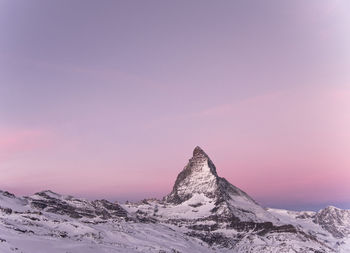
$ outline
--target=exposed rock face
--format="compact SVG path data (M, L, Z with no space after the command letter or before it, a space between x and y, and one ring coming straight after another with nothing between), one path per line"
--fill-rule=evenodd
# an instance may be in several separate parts
M119 217L127 217L127 213L120 205L116 203L112 203L106 200L101 200L89 201L75 198L71 196L62 196L58 194L51 191L42 191L32 196L27 198L31 206L36 209L57 214L69 216L73 218L93 218L98 217L105 220L107 219Z
M270 214L261 207L247 194L238 188L229 183L226 179L218 176L216 168L214 164L207 154L198 146L193 150L193 156L185 167L180 173L177 178L172 191L169 195L164 198L167 203L171 203L177 205L181 204L200 194L212 200L215 204L212 210L212 214L217 214L231 218L238 218L239 220L250 221L255 221L259 220L259 216L265 216L269 218L269 220L276 221ZM204 203L196 203L200 205Z
M5 192L1 191L0 190L0 194L1 194L6 197L11 198L15 198L15 195L6 191Z
M17 197L10 193L0 191L0 252L10 253L19 246L26 245L30 248L22 248L17 251L45 253L51 252L53 248L59 249L53 253L70 252L74 253L83 252L103 253L108 252L239 252L259 253L264 252L315 252L319 253L336 252L342 253L350 252L350 211L329 207L317 212L300 212L275 209L264 209L243 191L229 183L226 179L219 177L215 165L206 153L197 146L193 152L193 156L178 176L171 193L161 200L149 199L136 203L126 203L122 205L104 200L91 201L58 194L51 191L43 191L28 197ZM54 242L54 247L49 246L49 250L40 246ZM33 251L33 241L40 242Z
M253 203L258 204L253 199L244 192L231 184L224 178L219 177L217 174L216 167L209 157L198 145L193 152L193 157L189 161L185 168L180 173L177 178L172 191L165 199L168 202L179 204L191 198L195 194L203 194L207 197L220 201L229 199L233 196L242 196Z
M234 252L329 252L333 251L321 242L313 235L307 233L291 224L284 223L263 208L246 193L229 183L226 179L219 177L215 165L206 153L200 147L196 147L193 152L193 156L178 176L174 185L172 192L160 201L154 200L140 202L139 204L127 204L126 208L130 213L134 212L148 222L158 222L180 226L189 236L198 238L212 246L234 249ZM258 246L254 245L254 241L263 242ZM275 246L273 242L278 242ZM294 245L304 245L295 247Z
M208 156L201 148L197 146L193 152L193 157L191 158L186 166L178 176L174 185L172 192L165 198L167 202L170 202L175 204L179 204L191 198L194 194L198 193L202 193L206 196L210 198L215 198L217 191L219 190L218 185L218 178L215 166Z
M325 208L316 213L315 217L314 218L314 222L321 225L324 229L331 233L334 237L339 238L343 238L349 235L350 235L350 210L345 210L337 208L332 206L329 206Z

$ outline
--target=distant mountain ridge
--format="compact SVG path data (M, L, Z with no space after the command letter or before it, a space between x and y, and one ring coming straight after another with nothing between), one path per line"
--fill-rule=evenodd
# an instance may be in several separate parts
M350 210L328 207L317 212L300 212L277 209L267 209L260 206L253 198L218 175L216 167L210 158L200 147L196 147L189 162L179 174L170 193L161 200L150 199L135 203L118 204L103 200L92 201L58 194L51 191L43 191L27 197L18 197L8 192L0 191L0 253L14 252L31 253L66 253L145 252L170 253L189 252L340 252L350 252Z

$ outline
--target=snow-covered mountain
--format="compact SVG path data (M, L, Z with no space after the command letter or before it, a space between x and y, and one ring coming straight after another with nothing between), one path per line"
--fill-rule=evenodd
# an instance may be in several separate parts
M210 215L216 215L227 219L237 218L241 221L251 221L255 222L262 221L277 221L273 216L260 206L247 194L238 188L229 183L226 179L218 176L215 165L201 148L197 146L193 152L193 156L189 161L186 167L180 173L177 178L172 191L169 195L164 198L165 202L176 205L186 202L197 202L192 205L201 205L202 207L196 209L206 209L210 210ZM211 205L211 208L205 208Z
M226 179L219 177L215 165L201 148L195 147L192 157L176 179L172 192L161 200L147 199L137 203L118 204L103 200L90 201L69 196L65 196L49 191L43 191L27 197L17 197L10 193L0 191L0 252L47 253L63 253L142 252L281 252L350 252L350 210L343 210L333 207L328 207L318 212L299 212L284 210L263 208L246 193L229 183Z

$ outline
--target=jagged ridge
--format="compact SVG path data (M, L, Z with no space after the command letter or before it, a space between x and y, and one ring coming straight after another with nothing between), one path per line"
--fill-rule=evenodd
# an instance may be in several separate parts
M225 199L230 198L230 195L243 196L248 200L256 203L250 196L238 188L229 183L226 179L218 176L215 165L206 153L198 146L193 150L193 156L183 170L181 171L176 180L172 192L164 198L168 202L179 204L191 198L196 193L202 193L210 198Z
M229 183L226 179L219 177L215 166L207 154L200 148L196 147L188 164L179 174L172 191L163 201L152 199L138 203L127 203L122 205L104 200L90 201L62 195L49 191L40 192L28 197L17 197L10 193L0 191L0 252L11 252L24 241L30 243L34 240L43 244L58 243L53 248L58 249L57 253L67 245L67 251L79 253L73 249L79 245L84 247L84 252L145 252L168 252L169 248L173 247L170 252L250 252L254 253L267 252L350 252L350 211L329 207L317 212L294 212L274 209L266 210L260 206L247 194ZM35 252L46 253L45 249L40 246L35 248ZM204 243L198 243L193 237L200 238ZM31 253L25 248L20 248L22 252Z
M192 157L184 168L179 174L174 185L171 193L163 199L168 203L178 205L187 201L198 194L202 194L206 197L213 200L215 205L211 212L233 218L237 218L246 221L258 221L259 219L254 212L257 212L261 216L267 217L268 221L276 222L277 221L252 198L248 194L231 184L224 178L218 176L216 167L207 154L198 146L194 149Z

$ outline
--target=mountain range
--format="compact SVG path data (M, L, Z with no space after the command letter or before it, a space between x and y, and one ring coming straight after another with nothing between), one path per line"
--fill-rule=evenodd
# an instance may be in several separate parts
M265 208L258 204L252 197L223 178L218 176L216 167L210 158L200 147L196 147L189 162L179 174L171 192L162 199L148 199L135 203L127 202L123 204L104 200L91 201L84 199L58 194L49 190L36 193L32 196L18 197L6 191L0 191L0 253L76 253L143 252L171 253L198 252L307 252L321 253L330 252L350 253L350 210L345 210L330 206L317 212L307 211L292 211L279 209Z

